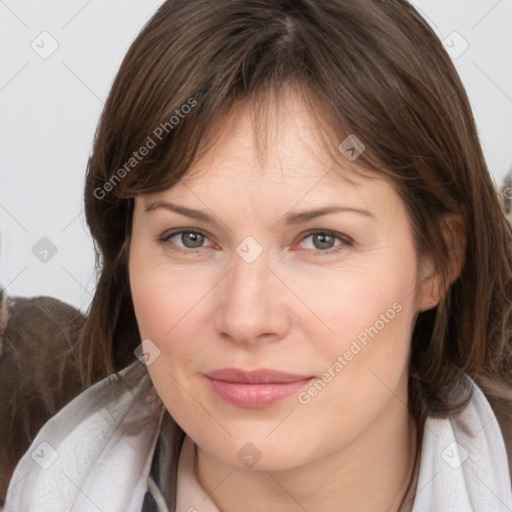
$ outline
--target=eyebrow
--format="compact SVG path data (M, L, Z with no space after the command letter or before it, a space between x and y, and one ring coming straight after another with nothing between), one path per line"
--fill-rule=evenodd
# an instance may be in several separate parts
M351 207L331 205L317 209L294 213L288 213L283 220L285 224L300 224L324 215L340 212L350 212L357 213L376 220L375 215L367 210ZM145 212L150 212L160 208L168 210L193 219L214 225L218 222L211 216L200 210L189 208L166 201L155 201L145 208Z

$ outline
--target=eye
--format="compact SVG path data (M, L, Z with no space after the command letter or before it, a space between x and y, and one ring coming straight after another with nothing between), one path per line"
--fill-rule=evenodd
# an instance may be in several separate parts
M309 249L315 250L317 254L329 254L336 253L344 249L348 246L353 246L353 241L348 236L329 231L316 230L306 234L301 240L302 243L309 238L311 241L306 248Z
M193 230L181 230L168 233L161 237L159 241L166 243L170 242L174 247L172 248L184 253L195 252L206 247L202 244L208 239L207 235L199 231Z
M310 239L307 249L315 251L315 255L333 254L353 245L353 241L347 236L330 231L320 230L315 230L305 234L301 239L300 243ZM163 243L169 244L172 249L186 254L198 252L202 249L209 247L213 247L213 244L203 245L209 238L205 233L195 230L185 230L183 229L165 234L158 240Z

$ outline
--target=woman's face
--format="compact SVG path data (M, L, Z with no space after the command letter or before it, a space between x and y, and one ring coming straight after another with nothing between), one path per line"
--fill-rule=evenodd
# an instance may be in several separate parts
M258 159L253 143L253 126L248 105L240 105L217 129L218 141L173 189L136 198L129 263L129 274L134 306L151 379L171 415L206 454L234 467L272 470L296 467L346 448L363 439L379 439L407 416L407 381L411 331L418 310L433 307L425 284L419 286L424 273L414 248L411 228L404 204L392 186L382 178L351 177L355 185L342 178L340 163L336 167L327 156L306 106L293 94L285 95L279 115L273 114L275 133L264 163Z

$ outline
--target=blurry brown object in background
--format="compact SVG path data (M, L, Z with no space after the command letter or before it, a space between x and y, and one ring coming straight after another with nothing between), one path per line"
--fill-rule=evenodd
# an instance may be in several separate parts
M25 452L44 423L84 389L78 363L78 342L85 320L84 315L71 306L51 297L8 298L0 288L0 476L0 504L4 502L11 475L18 461Z

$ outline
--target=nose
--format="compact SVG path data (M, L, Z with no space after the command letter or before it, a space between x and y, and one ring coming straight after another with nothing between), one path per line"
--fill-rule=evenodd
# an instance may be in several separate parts
M249 263L235 254L232 268L222 281L222 285L217 288L218 306L216 311L215 324L217 331L223 337L239 344L250 345L256 343L277 341L284 338L290 329L290 318L289 309L286 304L286 287L269 267L265 251L254 262Z

